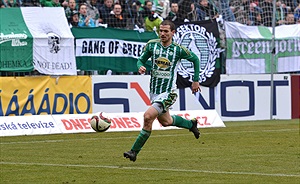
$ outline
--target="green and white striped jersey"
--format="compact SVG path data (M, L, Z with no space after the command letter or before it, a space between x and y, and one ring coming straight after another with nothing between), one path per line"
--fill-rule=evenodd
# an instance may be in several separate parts
M169 46L165 47L161 44L160 39L155 39L149 41L144 48L142 55L139 58L137 64L138 69L146 64L147 60L151 57L151 63L152 67L150 73L151 71L150 88L150 93L156 94L160 94L164 92L170 92L175 89L176 89L177 69L181 59L185 59L192 62L194 67L194 72L193 81L199 81L199 59L194 53L190 51L186 48L174 42L173 42Z

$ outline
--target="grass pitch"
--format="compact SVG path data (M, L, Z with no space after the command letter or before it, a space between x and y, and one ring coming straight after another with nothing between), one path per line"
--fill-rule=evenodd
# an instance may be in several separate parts
M115 184L140 183L184 184L201 183L250 183L274 183L299 184L300 177L299 120L274 120L272 121L235 122L225 122L227 128L214 128L200 129L201 133L200 139L194 139L193 134L187 130L175 130L153 131L151 136L138 156L136 162L131 162L123 157L123 151L129 151L139 132L114 132L79 134L46 135L34 136L0 137L0 184L13 183L59 183L63 184L80 183L111 183Z

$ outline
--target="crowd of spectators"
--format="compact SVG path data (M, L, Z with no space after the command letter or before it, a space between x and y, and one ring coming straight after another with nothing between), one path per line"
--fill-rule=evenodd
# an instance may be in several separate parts
M207 20L221 17L226 21L234 21L251 26L272 26L273 8L273 0L0 0L0 8L21 7L64 7L65 14L70 27L96 27L100 26L124 29L137 30L141 32L146 31L159 31L159 24L165 19L171 20L175 22L190 21L196 21ZM276 0L275 26L293 24L300 24L300 0Z
M273 8L273 0L230 0L230 8L235 16L237 22L248 25L258 26L265 26L270 27L272 26ZM300 0L277 0L275 5L276 9L275 16L275 26L293 24L300 23Z
M222 18L227 21L236 21L248 25L254 26L258 25L272 27L273 5L273 0L186 0L0 0L0 8L36 6L39 7L64 7L66 16L70 26L89 27L105 26L109 27L125 29L136 29L146 31L158 31L160 22L165 19L176 21L198 21L216 18L222 15ZM276 0L276 25L291 24L300 23L300 0Z

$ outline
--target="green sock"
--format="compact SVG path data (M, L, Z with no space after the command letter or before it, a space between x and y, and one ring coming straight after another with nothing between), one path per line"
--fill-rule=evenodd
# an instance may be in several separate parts
M149 137L150 137L151 131L146 130L142 129L139 134L136 140L131 149L135 151L136 151L137 155L138 154L146 142Z
M192 128L193 125L191 121L181 117L181 116L176 115L172 115L173 120L173 124L171 125L178 127L189 129Z

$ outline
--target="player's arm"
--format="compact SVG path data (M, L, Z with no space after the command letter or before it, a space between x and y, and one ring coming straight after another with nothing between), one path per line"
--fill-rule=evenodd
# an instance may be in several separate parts
M192 62L194 67L194 72L193 81L197 81L198 83L199 79L200 67L200 62L198 57L192 52L190 52L190 57L187 58L187 60Z
M200 65L200 61L196 54L195 54L184 47L182 47L182 53L181 55L182 59L186 59L191 62L192 62L194 67L194 71L192 87L192 92L194 93L200 91L201 91L199 81Z
M144 74L146 71L146 69L145 65L147 61L151 56L152 52L151 52L149 43L147 43L143 50L143 51L141 55L138 59L137 64L138 71L140 74Z

